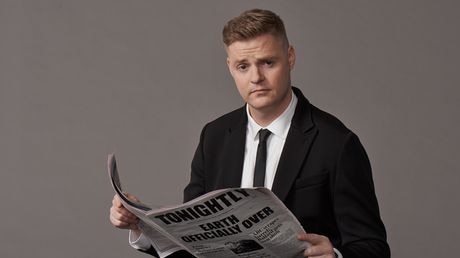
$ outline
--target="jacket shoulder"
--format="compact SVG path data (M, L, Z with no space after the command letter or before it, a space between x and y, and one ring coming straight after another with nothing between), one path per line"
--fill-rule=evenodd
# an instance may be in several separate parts
M313 122L317 128L321 131L325 131L337 135L348 135L352 131L348 128L347 128L343 122L333 115L316 107L312 105L311 106L311 110Z
M205 127L207 132L208 131L214 131L212 132L219 131L234 128L239 125L245 125L247 120L245 108L244 106L239 108L221 116L207 123Z

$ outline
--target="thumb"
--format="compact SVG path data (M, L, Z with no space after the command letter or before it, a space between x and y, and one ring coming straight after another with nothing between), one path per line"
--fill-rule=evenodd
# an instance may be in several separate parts
M321 243L323 240L324 242L323 236L316 234L310 233L306 233L304 234L300 234L298 237L298 239L302 241L306 241L312 244L313 245Z
M131 200L134 201L139 202L139 199L135 196L129 193L125 192L124 194Z

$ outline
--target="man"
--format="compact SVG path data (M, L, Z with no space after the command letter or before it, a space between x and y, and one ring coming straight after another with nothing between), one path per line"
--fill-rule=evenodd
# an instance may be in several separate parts
M329 258L336 257L355 258L390 257L390 251L386 239L386 232L380 217L368 158L357 136L344 126L339 120L311 105L299 89L291 86L290 74L295 62L295 50L289 44L283 23L277 15L269 11L256 9L247 11L227 23L223 31L223 39L228 56L227 64L238 90L246 105L207 124L202 131L199 144L192 162L191 179L184 191L184 200L188 201L212 190L231 187L251 187L260 184L272 190L294 214L308 233L299 235L298 240L311 242L311 246L305 250L304 256ZM133 229L129 238L140 238L136 225L138 219L124 208L115 196L111 212L111 221L116 227ZM175 257L188 257L183 251ZM155 254L151 247L147 252ZM148 247L137 245L140 249Z

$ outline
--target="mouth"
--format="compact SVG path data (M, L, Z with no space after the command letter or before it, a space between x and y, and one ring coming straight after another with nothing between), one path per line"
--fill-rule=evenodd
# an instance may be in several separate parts
M269 91L269 89L265 88L260 88L258 89L252 89L250 92L250 94L257 93L264 93Z

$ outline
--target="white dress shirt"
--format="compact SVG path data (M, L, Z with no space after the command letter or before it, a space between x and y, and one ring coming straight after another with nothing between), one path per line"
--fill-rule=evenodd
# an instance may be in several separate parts
M259 139L258 133L260 129L268 129L271 133L267 140L267 149L266 170L264 187L271 189L283 147L290 127L291 121L294 115L297 102L297 98L293 92L292 95L291 100L288 106L281 115L264 128L257 124L251 116L247 104L246 109L248 120L246 135L246 140L244 160L243 170L241 184L241 188L246 188L253 187L254 171Z

